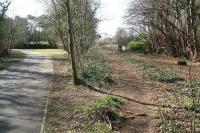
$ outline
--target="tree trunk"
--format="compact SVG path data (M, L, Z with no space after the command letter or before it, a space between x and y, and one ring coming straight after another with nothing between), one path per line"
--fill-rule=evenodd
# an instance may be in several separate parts
M68 27L69 25L68 30L70 41L70 49L71 55L72 67L73 71L74 83L76 85L80 84L80 81L78 77L77 65L76 60L76 54L74 45L73 34L73 28L71 15L70 6L70 1L68 0L66 2L67 11L68 25Z

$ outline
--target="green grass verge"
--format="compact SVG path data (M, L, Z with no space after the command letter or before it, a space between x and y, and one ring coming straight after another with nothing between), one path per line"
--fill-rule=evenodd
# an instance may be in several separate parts
M140 70L146 71L150 80L154 80L162 82L174 82L179 80L183 80L179 74L175 71L171 69L164 66L158 67L155 65L151 63L146 62L142 60L136 59L134 56L134 54L128 53L122 53L121 55L126 61Z
M67 58L67 54L64 50L60 49L31 49L29 50L34 51L46 54L47 55L54 59L60 58L59 59L63 58Z
M11 50L11 53L7 55L1 56L0 57L0 70L3 70L7 68L21 60L25 58L25 54L17 50Z

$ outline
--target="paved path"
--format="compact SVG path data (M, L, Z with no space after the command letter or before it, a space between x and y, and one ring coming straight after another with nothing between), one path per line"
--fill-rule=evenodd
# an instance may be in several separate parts
M6 70L0 71L0 133L40 133L41 127L46 106L48 91L48 87L50 75L52 71L52 62L47 56L39 54L39 53L26 50L21 51L27 54L27 58L26 58L17 64L11 67Z

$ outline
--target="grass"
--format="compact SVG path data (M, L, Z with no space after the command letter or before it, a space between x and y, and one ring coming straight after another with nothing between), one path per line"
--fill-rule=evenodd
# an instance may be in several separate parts
M13 50L12 49L11 54L2 56L0 56L0 70L3 70L9 67L15 63L16 63L21 60L25 58L25 54L17 50Z
M34 51L46 54L47 55L54 59L59 58L67 58L67 54L64 50L60 49L32 49L30 50Z
M175 71L164 66L158 67L152 63L149 63L142 60L136 59L133 55L133 54L128 53L124 54L124 53L120 55L125 59L126 59L126 61L138 69L144 71L146 71L150 80L153 80L163 82L174 82L179 80L183 80L179 74Z

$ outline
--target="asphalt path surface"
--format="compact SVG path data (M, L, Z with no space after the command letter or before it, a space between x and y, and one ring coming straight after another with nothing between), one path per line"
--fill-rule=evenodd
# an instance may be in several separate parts
M48 96L48 90L50 75L52 71L52 63L51 59L47 56L40 53L35 52L27 50L20 50L26 54L26 58L14 65L5 70L0 71L0 133L40 133L43 125L45 112Z

